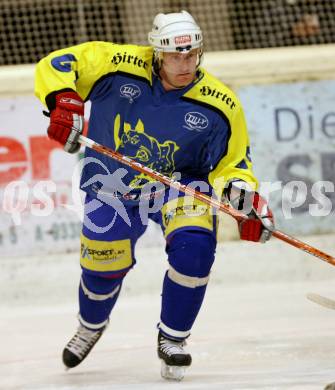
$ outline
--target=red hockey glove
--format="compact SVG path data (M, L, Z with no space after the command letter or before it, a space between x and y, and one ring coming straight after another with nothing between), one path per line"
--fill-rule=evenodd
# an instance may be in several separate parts
M274 229L274 220L272 212L268 206L266 200L259 195L258 193L254 193L252 208L252 210L247 214L249 218L238 223L240 235L240 239L251 241L260 242L264 243L269 240Z
M267 204L266 200L259 194L251 190L246 183L240 181L230 182L224 193L224 194L230 203L232 207L244 213L248 216L248 219L238 222L238 225L241 239L251 241L264 243L269 240L274 229L274 220L273 215Z
M76 92L64 92L56 95L55 100L55 108L51 111L50 118L50 124L48 128L48 136L53 139L59 142L64 146L64 150L70 153L74 153L78 151L80 147L78 139L83 130L84 124L84 102Z

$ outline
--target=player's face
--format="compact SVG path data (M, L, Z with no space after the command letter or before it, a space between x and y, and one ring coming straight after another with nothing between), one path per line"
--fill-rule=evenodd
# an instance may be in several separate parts
M185 87L193 81L195 77L197 64L198 60L198 49L194 49L190 51L185 53L174 52L172 53L164 53L163 56L162 66L160 71L160 75L162 79L163 86L168 90Z

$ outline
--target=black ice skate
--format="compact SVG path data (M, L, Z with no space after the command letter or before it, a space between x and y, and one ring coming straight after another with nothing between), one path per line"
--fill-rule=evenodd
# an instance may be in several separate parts
M186 351L182 348L186 345L185 341L177 341L169 339L159 333L158 336L158 347L157 351L162 363L161 368L161 376L166 379L181 381L184 377L186 367L190 366L192 361L191 355L185 352Z
M62 357L64 365L68 368L72 368L77 366L83 361L100 338L106 327L103 328L97 331L93 331L86 328L81 325L80 324L76 333L64 348Z

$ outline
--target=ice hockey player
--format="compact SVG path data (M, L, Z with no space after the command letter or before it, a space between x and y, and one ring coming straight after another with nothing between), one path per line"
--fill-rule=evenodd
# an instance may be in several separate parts
M211 195L212 189L238 209L249 202L248 219L239 225L241 239L264 242L270 238L273 227L273 216L265 201L257 192L257 181L252 171L249 142L242 105L235 94L225 85L205 71L200 65L203 52L203 36L200 28L188 12L182 11L177 13L159 14L154 18L152 30L148 34L150 46L123 45L106 42L89 42L53 52L39 62L36 69L36 96L48 107L50 114L49 137L61 143L66 152L73 153L79 150L78 138L83 129L84 102L91 100L88 137L166 175L179 174L181 183L200 186L202 191ZM145 176L128 167L126 176L119 163L90 149L86 149L80 188L86 192L84 221L82 229L80 262L82 271L79 287L79 329L63 350L63 362L69 369L81 363L106 329L111 312L119 296L123 279L135 263L134 252L135 244L147 226L139 209L144 199L160 207L150 209L149 218L160 225L165 239L169 266L163 281L160 320L158 327L158 355L162 362L161 375L167 379L182 380L186 366L191 366L191 356L184 348L203 301L216 248L216 213L196 200L190 203L182 193L172 195L168 188L158 188Z

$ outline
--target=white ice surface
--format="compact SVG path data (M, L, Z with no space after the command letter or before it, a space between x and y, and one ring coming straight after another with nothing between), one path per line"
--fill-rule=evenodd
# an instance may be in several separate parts
M306 293L314 292L334 298L335 268L293 248L274 240L264 246L234 242L220 245L202 310L193 329L188 345L194 361L182 383L170 383L159 378L160 364L156 356L156 328L160 307L160 285L166 264L163 250L139 248L137 255L138 265L128 276L121 296L112 314L110 326L88 358L78 368L65 372L61 362L61 351L77 326L76 316L77 307L76 296L79 273L75 254L51 256L47 258L3 259L0 266L0 292L1 296L0 317L0 390L24 389L33 390L174 389L292 389L297 390L322 389L327 382L335 380L335 312L312 303L305 298ZM309 243L334 254L335 245L334 236L316 236L306 239Z

